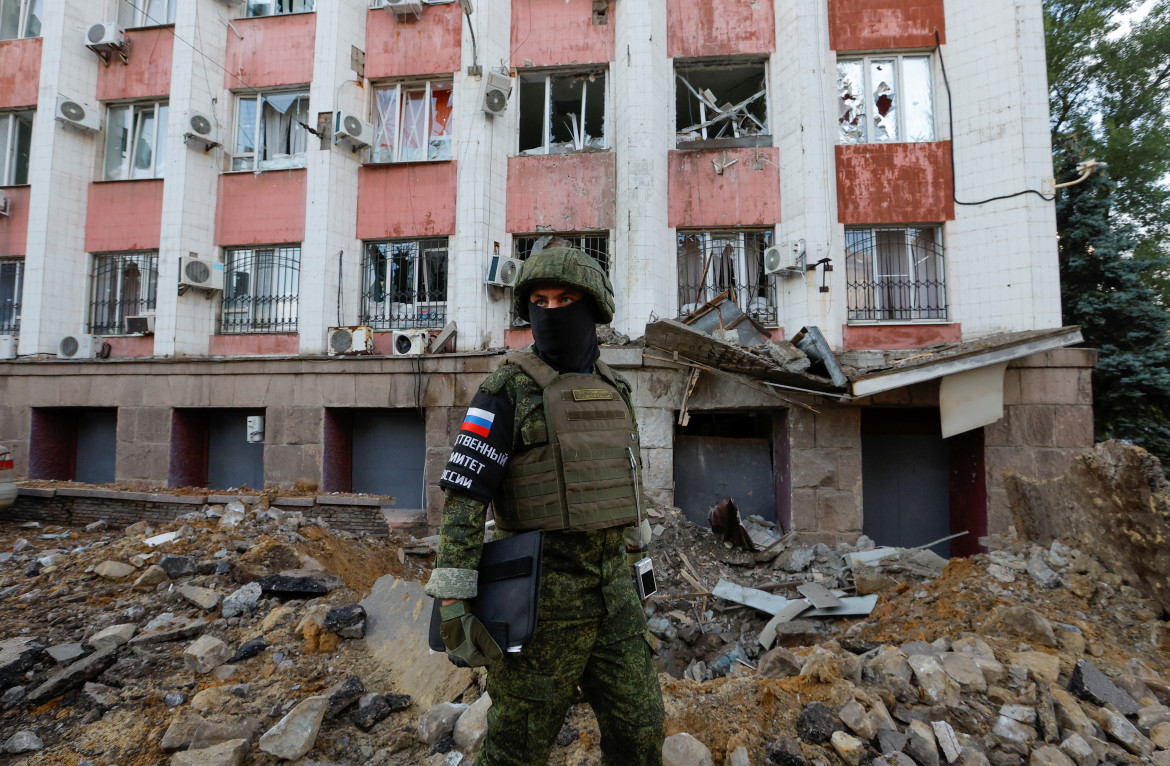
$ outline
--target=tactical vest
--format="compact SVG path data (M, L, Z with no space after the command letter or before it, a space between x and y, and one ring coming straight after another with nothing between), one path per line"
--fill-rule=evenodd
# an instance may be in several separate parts
M618 389L612 371L599 360L594 364L599 374L566 373L560 374L529 351L510 355L506 361L518 366L541 387L549 442L511 459L501 487L493 503L497 525L504 530L590 530L634 523L638 518L636 470L633 461L640 455L638 436L632 415Z

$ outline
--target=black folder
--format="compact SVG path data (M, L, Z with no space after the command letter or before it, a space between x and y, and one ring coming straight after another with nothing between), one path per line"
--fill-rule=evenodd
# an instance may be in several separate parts
M532 531L484 543L478 573L478 596L469 601L470 610L481 622L503 651L518 651L531 640L536 628L540 591L543 531ZM429 646L436 651L446 651L438 629L441 621L440 600L434 599L429 632Z

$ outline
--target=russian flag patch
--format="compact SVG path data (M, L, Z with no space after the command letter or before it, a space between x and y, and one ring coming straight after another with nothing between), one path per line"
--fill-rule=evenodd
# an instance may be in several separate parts
M490 430L494 421L495 415L488 411L470 406L468 410L460 430L471 432L485 438L489 436Z

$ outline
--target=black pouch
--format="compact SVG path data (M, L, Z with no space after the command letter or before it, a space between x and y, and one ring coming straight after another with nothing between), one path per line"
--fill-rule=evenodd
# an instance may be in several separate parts
M536 628L540 591L543 531L532 531L489 542L483 546L478 573L478 596L468 602L471 612L477 617L503 651L517 651L531 640ZM432 650L441 652L446 650L438 629L442 620L440 613L440 600L434 599L429 630L429 645Z

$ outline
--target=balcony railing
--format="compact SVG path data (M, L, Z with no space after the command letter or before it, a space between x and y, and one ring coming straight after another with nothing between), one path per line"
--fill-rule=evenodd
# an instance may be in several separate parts
M417 329L443 327L447 320L447 293L448 241L445 237L419 240L404 240L366 243L363 271L361 322L375 329Z

